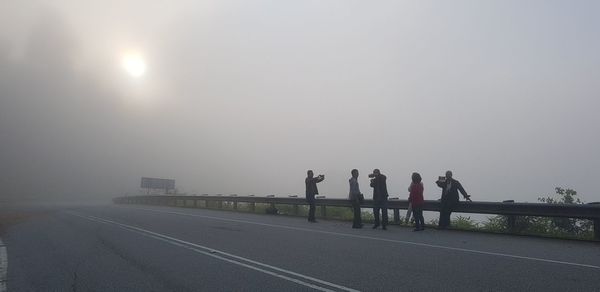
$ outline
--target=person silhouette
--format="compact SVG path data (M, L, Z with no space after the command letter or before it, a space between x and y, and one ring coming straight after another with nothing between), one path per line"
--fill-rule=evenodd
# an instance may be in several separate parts
M306 199L309 205L309 209L308 220L309 222L316 223L315 214L315 197L318 193L317 185L316 184L324 180L324 175L321 174L314 178L314 174L312 170L307 170L307 176L305 180L306 192Z
M373 210L374 216L374 224L373 229L377 228L381 225L383 230L387 229L386 227L388 224L387 203L388 199L388 194L386 181L387 177L381 173L379 169L374 169L372 174L369 174L370 179L371 177L370 185L373 189L373 200L374 206ZM382 217L380 222L380 209L381 211L381 217Z
M412 182L409 188L409 196L408 200L412 208L413 215L415 223L415 227L414 231L420 231L424 230L424 222L423 211L424 199L423 195L424 189L421 176L418 172L414 172L411 177Z
M352 228L361 228L363 227L361 215L361 203L363 196L360 190L358 180L359 173L357 169L352 169L351 173L351 177L349 180L349 185L350 189L349 194L349 198L352 204L353 214L353 223Z
M454 179L452 171L448 170L445 177L440 177L436 183L442 190L441 203L440 215L439 220L439 229L447 229L450 225L450 217L452 212L458 204L459 200L458 192L460 192L466 201L471 201L470 197L465 190L462 185L459 181Z

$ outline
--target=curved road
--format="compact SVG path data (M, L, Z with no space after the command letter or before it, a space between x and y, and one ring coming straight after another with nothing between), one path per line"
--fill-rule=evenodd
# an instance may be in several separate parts
M600 245L596 243L452 231L427 230L423 232L412 232L410 228L392 227L388 231L367 229L351 230L349 222L325 221L312 225L303 218L249 214L210 210L161 207L104 205L80 207L30 208L19 211L23 219L1 231L8 253L8 291L600 291Z

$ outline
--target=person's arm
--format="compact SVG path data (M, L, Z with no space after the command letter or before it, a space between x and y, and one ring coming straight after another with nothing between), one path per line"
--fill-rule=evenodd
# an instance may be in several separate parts
M446 184L442 181L438 180L439 181L436 181L437 186L441 188L442 188L446 187L444 185Z
M384 179L383 184L383 188L382 186L383 192L385 197L388 197L389 195L387 189L387 184Z
M316 183L322 182L324 180L324 176L321 176L321 175L317 177L315 181L316 181Z
M358 184L357 181L353 180L350 180L350 194L352 198L359 194L360 192L358 188Z
M467 194L467 193L463 187L460 182L457 182L457 187L460 192L464 198L465 200L470 201L471 201L470 197L471 196Z

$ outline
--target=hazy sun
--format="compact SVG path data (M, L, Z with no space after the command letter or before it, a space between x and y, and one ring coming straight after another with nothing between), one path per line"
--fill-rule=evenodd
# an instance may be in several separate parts
M126 72L132 76L138 78L144 75L146 71L146 64L142 56L138 53L128 53L123 55L122 60L122 65Z

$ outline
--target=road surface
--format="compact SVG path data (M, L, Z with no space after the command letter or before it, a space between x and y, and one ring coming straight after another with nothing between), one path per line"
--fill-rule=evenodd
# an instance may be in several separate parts
M367 225L361 230L350 229L351 222L327 221L311 224L303 218L242 213L212 210L146 206L99 205L77 207L21 208L17 220L3 226L1 236L7 248L8 262L7 291L600 291L600 244L596 243L467 232L429 230L414 233L412 229L393 226L386 231L372 229Z

